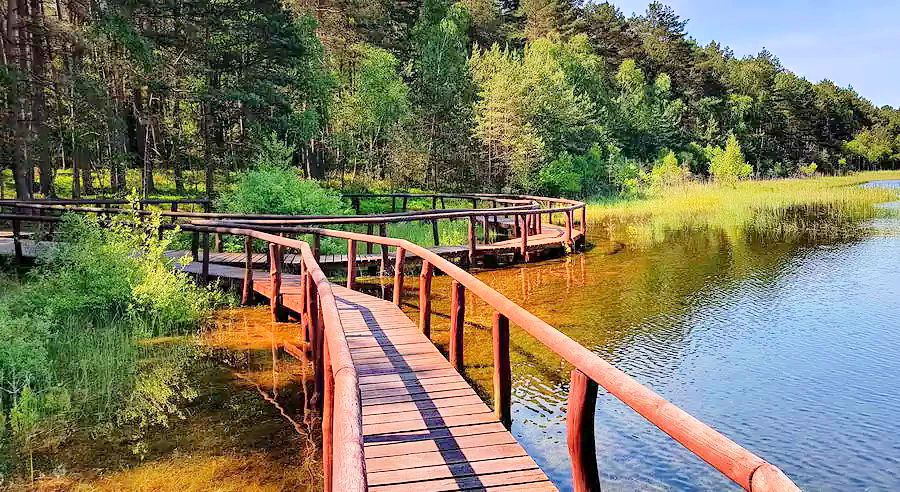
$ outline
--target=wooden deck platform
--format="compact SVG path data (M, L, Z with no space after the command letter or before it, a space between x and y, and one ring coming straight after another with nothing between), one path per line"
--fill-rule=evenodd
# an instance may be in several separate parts
M363 433L369 489L375 491L446 491L450 490L531 491L557 490L544 473L464 379L404 312L391 302L335 285L334 290L341 319L359 377L363 410ZM300 311L300 279L298 275L282 274L283 306L296 313ZM234 279L242 279L244 270L238 267L210 264L210 275ZM270 295L271 285L268 272L254 271L254 290L263 297ZM199 273L201 265L195 262L184 266L185 271Z

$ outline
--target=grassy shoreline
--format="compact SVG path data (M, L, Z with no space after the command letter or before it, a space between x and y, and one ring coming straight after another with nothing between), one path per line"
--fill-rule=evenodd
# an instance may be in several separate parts
M742 236L749 232L771 237L816 233L829 234L827 223L842 224L875 217L881 212L876 205L898 199L897 191L880 188L867 188L859 185L872 181L900 179L900 171L876 171L837 177L820 177L805 179L756 180L740 182L732 187L708 183L693 183L668 190L662 194L641 199L629 200L621 199L588 202L587 221L601 227L610 239L638 245L662 241L670 233L681 230L720 230L735 238Z

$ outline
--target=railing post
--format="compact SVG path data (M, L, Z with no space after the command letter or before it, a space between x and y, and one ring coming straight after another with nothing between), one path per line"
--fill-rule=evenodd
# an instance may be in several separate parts
M202 271L201 278L203 282L207 282L209 278L209 262L210 254L209 233L205 231L202 235L202 246L203 250L202 259Z
M331 366L330 355L327 342L323 346L324 393L323 398L322 423L323 446L322 453L323 461L324 491L329 492L333 491L333 445L334 431L333 427L334 423L334 389L335 385L333 369Z
M465 286L454 279L451 288L450 334L449 355L451 364L460 374L463 370L463 354L464 332L465 308Z
M490 224L489 216L486 215L482 217L483 235L483 244L489 244L490 236L489 238Z
M439 232L437 219L432 219L431 221L434 247L435 246L439 246L440 244Z
M522 261L527 262L528 260L528 254L527 250L528 244L528 237L527 216L522 214L521 219L522 223L521 232L521 237L520 254L522 258Z
M314 341L315 345L314 354L314 368L315 392L317 396L316 401L317 405L320 410L324 407L325 399L325 378L324 359L325 329L322 305L319 302L317 312L315 313L316 321L315 334Z
M475 264L477 252L476 225L476 216L470 216L468 223L468 245L469 249L468 253L469 261L469 266L473 267Z
M586 205L584 205L581 209L581 225L580 223L582 235L584 236L583 240L586 240Z
M349 239L348 241L347 256L347 288L353 290L356 286L356 276L357 272L356 257L356 241Z
M402 295L404 280L404 276L405 248L397 248L395 254L393 297L393 303L398 306L400 306L402 301Z
M386 245L380 245L381 261L381 275L383 276L387 273L388 263L388 250ZM387 226L384 222L379 225L379 236L383 237L387 237Z
M316 262L319 263L321 260L321 238L319 234L313 234L313 255Z
M374 229L374 224L368 222L367 227L367 235L373 235ZM371 242L367 242L366 245L366 253L368 254L372 254L373 252L373 243Z
M270 308L272 315L273 321L285 321L284 310L282 306L281 295L282 274L281 255L281 249L280 245L273 243L269 243L269 260L271 289L270 304Z
M222 253L223 251L223 246L222 237L221 233L215 233L214 236L214 247L216 252L218 253Z
M391 195L392 202L391 209L392 213L395 213L396 211L396 196Z
M578 369L574 369L571 373L571 378L566 419L567 437L568 448L572 465L572 479L573 489L578 492L599 492L600 488L594 437L594 417L598 387L597 383L592 380Z
M199 261L199 247L200 235L199 231L192 231L191 248L191 254L193 262Z
M12 222L13 235L14 247L14 255L16 264L21 265L23 261L23 256L21 240L21 222L17 219L13 219Z
M402 200L402 212L406 212L407 210L407 205L408 197L406 196L404 196Z
M566 246L570 249L572 248L572 231L573 211L568 209L565 213L565 242Z
M252 248L252 236L244 236L245 260L245 268L241 301L241 305L249 305L253 296L253 282L252 257L253 253Z
M433 265L428 261L423 259L419 282L419 326L425 336L430 339L431 331L431 291L433 272Z
M493 377L494 391L494 409L496 417L508 430L511 426L511 375L510 352L510 335L508 318L499 312L494 312L492 332L494 369Z

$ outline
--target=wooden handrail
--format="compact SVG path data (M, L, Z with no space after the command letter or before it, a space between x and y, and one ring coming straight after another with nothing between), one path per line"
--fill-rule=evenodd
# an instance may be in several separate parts
M453 284L465 288L565 360L588 379L598 384L682 445L746 490L754 492L783 491L799 491L795 484L777 468L663 398L602 358L515 303L458 266L429 250L406 240L324 229L319 229L318 234L403 249L418 256L453 279ZM451 364L462 364L461 325L451 337ZM454 306L451 310L451 325L460 323L461 293L454 287ZM578 449L584 449L584 440L594 437L579 435L576 442ZM582 477L592 477L594 472L580 470Z

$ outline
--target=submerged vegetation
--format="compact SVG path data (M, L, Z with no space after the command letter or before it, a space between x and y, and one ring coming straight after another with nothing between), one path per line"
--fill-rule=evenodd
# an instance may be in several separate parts
M900 172L870 172L841 177L736 182L732 185L713 183L687 183L666 188L641 199L620 199L590 203L587 212L588 221L604 228L611 239L638 245L659 242L669 233L690 229L715 229L724 231L732 238L744 237L748 234L771 238L813 234L827 236L848 234L848 229L842 226L876 216L879 212L878 204L898 199L896 191L887 189L861 187L863 183L875 180L900 179ZM827 220L819 220L824 215Z

